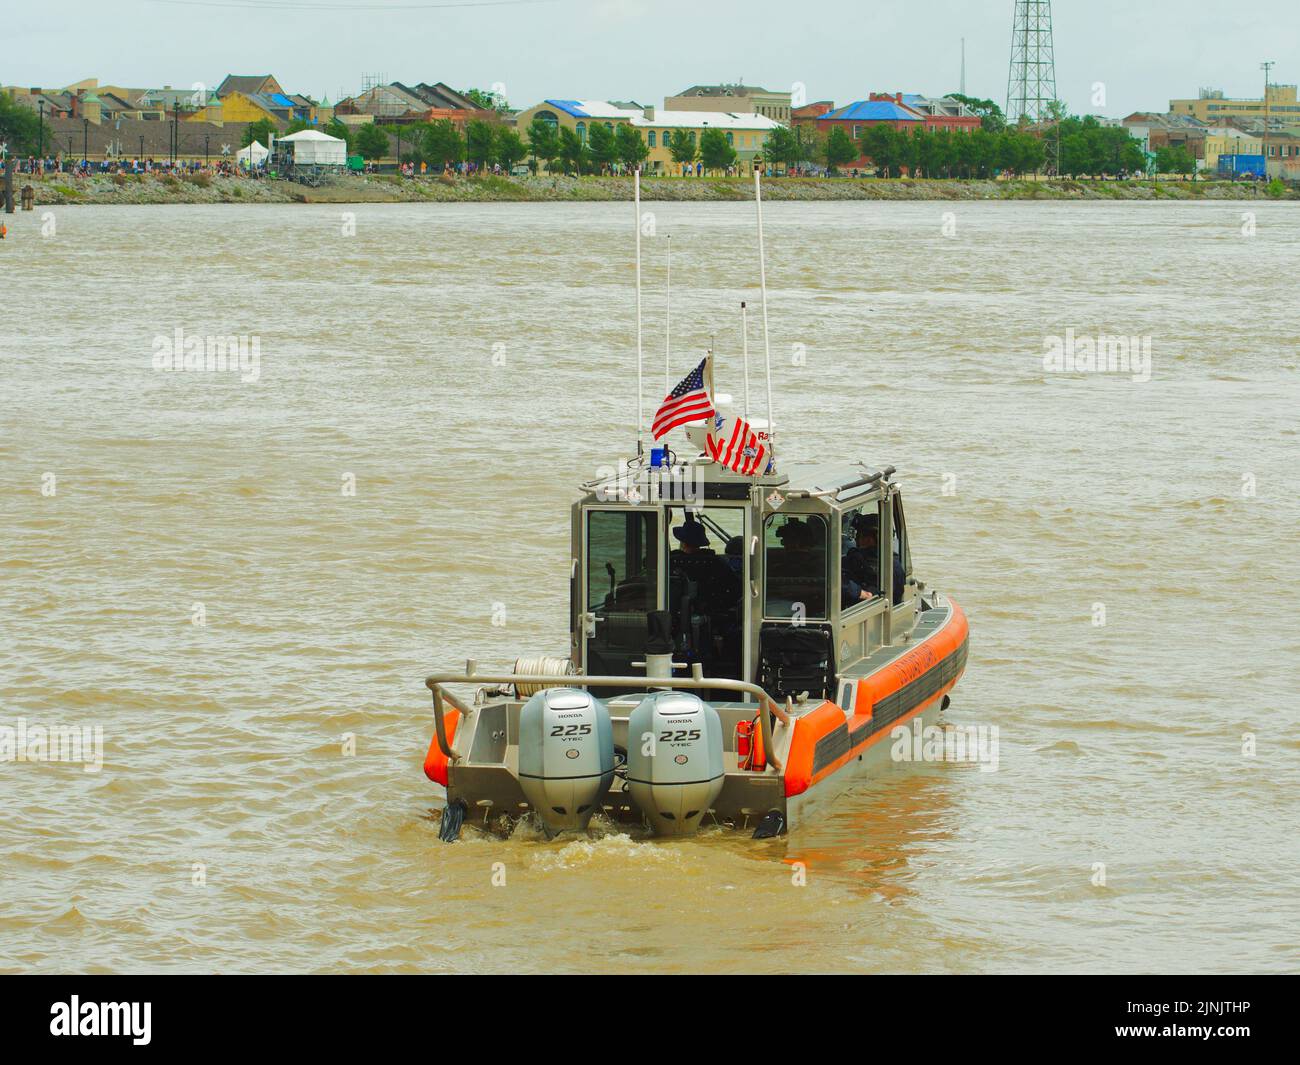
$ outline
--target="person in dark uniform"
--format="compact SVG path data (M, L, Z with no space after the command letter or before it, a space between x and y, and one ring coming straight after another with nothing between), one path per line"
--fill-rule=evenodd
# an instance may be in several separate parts
M851 520L855 543L845 554L842 564L842 608L847 608L861 602L869 601L881 594L879 575L879 515L860 513Z
M740 579L729 563L713 551L705 527L688 514L686 522L672 531L680 546L670 553L670 569L680 571L701 586L701 597L712 609L718 607L724 609L733 605L740 595Z
M679 545L669 556L670 581L669 600L676 635L686 639L688 660L704 662L706 668L721 675L740 675L739 609L743 582L726 559L712 551L706 528L689 514L684 524L671 530ZM690 597L689 617L681 613L685 595Z

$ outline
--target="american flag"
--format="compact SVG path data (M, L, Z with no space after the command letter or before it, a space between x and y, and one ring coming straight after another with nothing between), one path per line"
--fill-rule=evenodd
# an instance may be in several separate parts
M744 418L733 418L729 433L725 428L727 420L717 415L714 426L716 433L710 432L707 441L707 450L711 459L746 476L759 474L765 471L767 464L767 449L760 441L757 434Z
M654 439L658 440L680 425L713 417L715 412L704 382L704 377L707 357L668 394L655 416L652 430Z

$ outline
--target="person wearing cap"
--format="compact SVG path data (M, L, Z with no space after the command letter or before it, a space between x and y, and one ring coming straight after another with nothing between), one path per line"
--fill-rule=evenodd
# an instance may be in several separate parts
M671 531L680 546L670 554L670 567L687 576L698 585L698 602L709 611L721 611L731 608L739 598L742 583L730 566L710 548L709 537L704 525L688 514L685 522Z
M879 578L879 540L878 533L879 519L877 515L860 513L851 520L856 544L845 553L842 569L843 575L842 589L844 606L850 606L858 602L869 600L881 594Z
M673 529L672 533L681 546L671 554L689 556L701 553L710 547L707 531L703 525L688 514L686 523Z
M855 532L855 546L846 553L843 563L843 593L845 607L860 601L865 601L883 594L879 577L879 517L875 514L860 513L852 519L851 526ZM893 555L893 602L896 606L902 599L906 575L899 555L896 550Z

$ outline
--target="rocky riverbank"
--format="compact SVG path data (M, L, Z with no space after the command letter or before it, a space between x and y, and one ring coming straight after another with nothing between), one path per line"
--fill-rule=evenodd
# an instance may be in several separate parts
M15 193L25 184L33 184L37 206L87 204L258 203L539 202L628 201L632 196L632 179L556 176L401 179L391 175L345 175L315 189L281 180L255 180L199 174L194 176L110 175L81 178L55 174L33 180L23 175L16 176ZM1231 200L1300 199L1300 189L1214 181L947 180L775 178L764 183L764 198L773 201L1167 200ZM728 201L752 199L752 182L747 178L646 178L641 186L643 199L653 201Z

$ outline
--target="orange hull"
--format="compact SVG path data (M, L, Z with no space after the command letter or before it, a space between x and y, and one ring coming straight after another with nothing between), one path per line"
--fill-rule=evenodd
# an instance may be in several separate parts
M797 719L785 768L785 796L797 796L826 778L888 736L893 727L907 722L950 692L964 672L970 627L962 609L952 601L949 621L901 657L856 681L853 706L860 709L849 715L831 700Z

